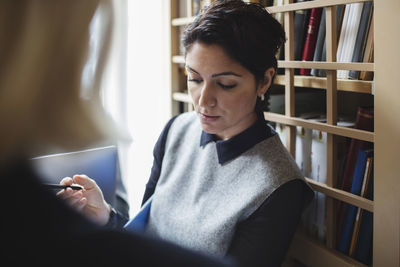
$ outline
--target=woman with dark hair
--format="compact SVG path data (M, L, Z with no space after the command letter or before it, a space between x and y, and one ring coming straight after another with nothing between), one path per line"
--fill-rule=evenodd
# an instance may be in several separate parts
M143 203L151 198L151 207L146 232L189 248L219 256L232 256L245 266L280 266L289 246L303 210L313 197L313 193L291 156L281 142L278 136L263 118L263 105L277 69L276 53L285 40L285 34L280 24L260 5L233 0L229 1L215 1L187 27L182 41L185 48L185 65L188 76L188 89L193 101L195 111L176 116L169 121L155 145L153 166L143 199Z

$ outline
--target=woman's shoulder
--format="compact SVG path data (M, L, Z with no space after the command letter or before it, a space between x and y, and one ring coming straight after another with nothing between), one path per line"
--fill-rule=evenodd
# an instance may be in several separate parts
M190 111L192 112L186 112L179 114L173 117L176 119L174 120L180 123L191 123L197 121L197 116L195 111Z
M197 118L196 112L192 111L194 112L188 112L182 113L173 117L169 122L170 126L169 128L174 130L175 131L181 132L182 131L186 131L190 129L198 130L199 127L201 127L199 122Z

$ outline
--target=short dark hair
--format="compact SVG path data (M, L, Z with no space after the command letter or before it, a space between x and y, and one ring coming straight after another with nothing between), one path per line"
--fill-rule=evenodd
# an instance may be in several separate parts
M256 3L246 3L240 0L222 0L220 1L215 1L206 9L197 16L194 21L185 30L182 41L186 53L195 42L210 44L216 44L222 47L226 51L228 55L239 63L253 74L257 83L264 80L264 75L266 70L271 67L277 68L277 64L276 55L279 49L285 41L285 33L280 23L272 17L264 7Z

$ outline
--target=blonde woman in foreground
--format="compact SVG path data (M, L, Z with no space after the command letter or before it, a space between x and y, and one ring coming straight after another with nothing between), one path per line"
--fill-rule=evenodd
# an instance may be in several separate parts
M97 67L98 71L92 84L90 99L85 101L80 97L81 91L82 70L86 61L89 39L89 26L94 13L99 7L106 9L111 23L112 15L112 6L110 1L93 0L1 0L0 5L0 121L1 128L0 149L0 176L2 180L2 193L1 262L3 266L184 266L229 266L226 262L198 254L171 244L139 235L107 230L88 220L43 187L38 176L29 164L29 157L50 153L56 149L68 151L85 148L107 138L112 138L112 123L105 117L99 101L99 82L105 62L105 57L109 42L109 38L104 39ZM110 27L106 32L106 36L110 36Z

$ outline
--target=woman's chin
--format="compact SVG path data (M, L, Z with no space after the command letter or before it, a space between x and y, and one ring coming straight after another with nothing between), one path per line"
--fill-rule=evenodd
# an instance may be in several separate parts
M201 123L202 130L207 133L210 134L217 134L218 131L214 128L216 127L211 127L211 126L207 124Z

